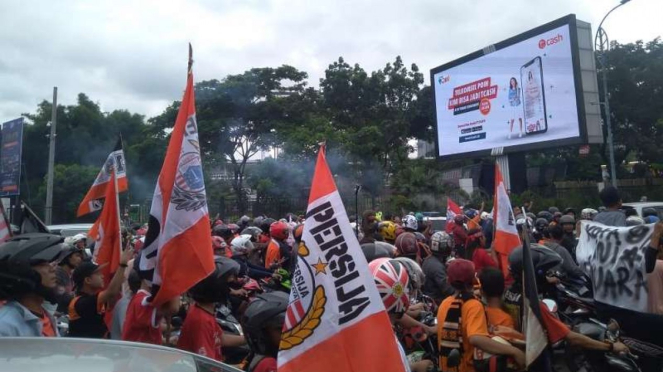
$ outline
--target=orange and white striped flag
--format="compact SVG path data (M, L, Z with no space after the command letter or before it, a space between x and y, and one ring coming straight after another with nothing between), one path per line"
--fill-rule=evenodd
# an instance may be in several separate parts
M325 158L323 146L319 152L311 189L302 240L297 252L297 264L293 276L291 292L277 360L279 372L314 370L318 372L346 371L365 372L406 371L405 367L386 311L349 220Z
M186 88L171 136L164 161L153 196L145 245L141 250L140 271L151 273L153 288L151 301L156 307L185 292L214 271L214 259L212 250L211 233L195 112L195 102L193 84L191 45L189 47L189 67Z
M495 174L494 213L495 232L494 235L494 249L498 256L498 263L506 279L511 281L511 278L508 267L508 256L513 250L521 245L521 241L517 229L516 222L509 197L507 192L499 165L495 163Z
M88 236L95 241L93 257L93 261L102 267L102 272L104 276L105 285L108 285L119 265L120 256L122 250L119 201L117 189L118 183L115 176L115 172L112 168L110 171L110 179L106 188L105 199L102 211L99 217L90 230Z

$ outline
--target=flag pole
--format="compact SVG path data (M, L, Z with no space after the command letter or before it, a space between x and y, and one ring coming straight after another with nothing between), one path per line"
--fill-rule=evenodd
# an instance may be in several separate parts
M193 56L192 46L190 42L189 44L189 51L188 62L187 75L190 75L192 72L192 68L193 63L192 54Z

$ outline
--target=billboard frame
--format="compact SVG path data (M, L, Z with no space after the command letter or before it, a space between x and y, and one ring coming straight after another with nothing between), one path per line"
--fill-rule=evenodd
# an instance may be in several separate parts
M574 13L529 30L522 33L486 47L434 68L430 72L430 80L433 94L435 113L435 155L437 159L442 161L489 156L494 153L505 154L546 149L554 147L577 145L588 143L587 136L587 125L581 73L578 39L577 20ZM569 31L574 82L579 128L579 136L568 138L511 146L494 149L486 149L441 156L439 147L438 118L437 96L434 76L438 73L463 64L524 41L543 33L565 25L569 25Z

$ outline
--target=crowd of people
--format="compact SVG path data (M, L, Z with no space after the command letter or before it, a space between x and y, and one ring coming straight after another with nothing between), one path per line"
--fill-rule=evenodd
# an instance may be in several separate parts
M212 223L212 250L215 256L214 272L191 288L186 294L156 308L149 301L151 281L140 269L138 253L144 244L147 226L123 227L123 249L117 269L110 278L104 278L101 267L93 261L93 244L82 234L69 238L45 234L16 235L0 247L0 336L62 337L60 324L67 319L67 337L104 338L172 346L224 362L227 348L247 346L250 352L241 363L243 369L254 372L275 371L281 333L288 303L289 280L296 264L295 249L301 241L306 221L304 216L289 214L278 220L262 216L252 218L243 215L236 223L215 219ZM448 370L483 371L496 360L505 368L519 369L525 365L524 345L526 340L522 323L524 308L522 277L523 249L518 247L505 258L495 253L495 223L482 204L477 210L466 206L443 231L437 231L421 213L410 213L403 216L365 210L360 221L352 221L362 249L383 299L403 351L412 347L410 339L436 338L434 357L407 358L412 371ZM580 220L591 220L611 226L627 226L656 222L654 236L647 252L647 271L658 277L650 282L651 316L663 315L661 274L663 267L658 243L663 230L656 211L645 210L642 217L623 212L618 190L608 187L601 192L603 208L583 210L548 208L533 215L530 203L524 210L513 205L513 216L521 234L531 242L532 259L540 288L559 280L546 274L553 270L564 277L588 280L575 258ZM563 340L581 348L627 353L628 348L620 342L601 342L572 331L541 302L540 306L545 334L550 345ZM225 333L217 320L218 306L226 306L242 326L244 335ZM431 312L438 322L426 322L423 318ZM621 311L610 314L628 318L633 315ZM383 286L385 276L398 286Z

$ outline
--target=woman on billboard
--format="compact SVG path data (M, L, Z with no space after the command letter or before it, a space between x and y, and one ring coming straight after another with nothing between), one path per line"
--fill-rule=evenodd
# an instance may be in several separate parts
M508 96L509 103L512 113L512 117L510 121L510 131L508 136L509 140L513 131L513 126L516 119L518 120L519 124L519 138L522 137L523 124L523 120L520 114L521 112L520 106L521 104L521 90L515 77L511 77L509 85Z

